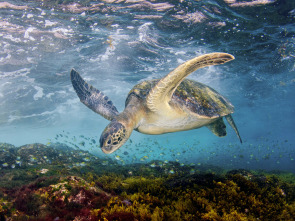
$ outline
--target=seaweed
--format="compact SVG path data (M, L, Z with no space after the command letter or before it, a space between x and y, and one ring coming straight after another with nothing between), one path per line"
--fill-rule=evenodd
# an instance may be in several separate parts
M2 186L0 190L0 220L29 220L123 220L225 220L292 220L295 216L295 180L293 175L280 172L272 172L240 170L226 171L203 166L203 171L199 168L197 173L191 173L191 169L198 170L193 166L181 166L176 162L163 163L159 162L152 162L162 167L151 167L147 164L137 164L122 166L117 170L118 164L111 164L107 166L100 164L98 159L83 167L76 167L68 168L68 160L49 164L29 165L22 168L6 169L0 179ZM26 148L30 148L32 154L39 155L33 151L38 152L49 147L34 145L22 146L22 152L27 152ZM67 148L63 154L67 154L78 162L82 160L85 154L79 154ZM166 173L173 168L174 174ZM14 176L21 174L19 180ZM55 153L53 146L50 152Z

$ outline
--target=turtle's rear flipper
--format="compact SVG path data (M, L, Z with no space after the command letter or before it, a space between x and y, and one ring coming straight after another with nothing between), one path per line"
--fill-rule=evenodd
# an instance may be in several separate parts
M226 136L227 132L226 134L226 125L225 125L223 120L224 119L220 118L219 119L208 125L207 126L211 131L213 133L217 136L219 137L223 137Z
M89 84L83 80L79 73L72 69L71 72L71 81L74 88L81 102L87 106L89 108L95 112L99 114L110 121L114 119L119 113L116 108L110 100L100 91Z
M226 119L232 128L233 128L237 135L241 143L242 143L242 140L240 136L239 132L233 119L231 115L230 114L224 117L226 118Z

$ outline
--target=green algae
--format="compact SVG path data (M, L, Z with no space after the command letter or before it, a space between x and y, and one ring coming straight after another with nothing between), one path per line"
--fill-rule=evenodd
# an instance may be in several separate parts
M5 167L0 170L0 220L156 220L267 220L292 220L295 216L295 177L292 173L239 170L226 171L216 167L205 166L201 169L191 165L181 165L176 162L151 162L159 166L152 167L148 164L119 165L110 160L107 166L102 163L104 161L84 151L69 148L63 149L53 146L47 146L40 144L27 145L20 148L1 144L0 149L2 155L9 156L4 159L10 165L17 160L22 160L22 165L15 167ZM175 173L169 173L172 167ZM29 157L28 152L35 158Z

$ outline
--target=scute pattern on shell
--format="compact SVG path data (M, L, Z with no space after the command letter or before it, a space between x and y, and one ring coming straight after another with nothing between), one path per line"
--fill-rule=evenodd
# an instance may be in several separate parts
M131 96L135 96L143 100L145 100L149 92L155 85L160 79L156 79L152 80L144 81L136 85L132 88L128 94L128 95L125 102L125 107L127 106L130 100Z
M200 115L214 118L219 117L225 116L234 112L234 108L232 104L225 98L216 91L208 86L198 82L190 80L185 79L178 87L173 96L172 99L174 99L185 106L191 111Z
M232 104L225 98L216 91L208 86L198 82L188 79L184 79L178 87L174 93L172 97L172 101L184 106L191 111L199 115L214 118L225 116L234 112L234 108ZM149 92L160 79L151 80L142 82L134 86L130 91L125 102L125 106L127 106L132 96L135 96L139 98L144 102Z

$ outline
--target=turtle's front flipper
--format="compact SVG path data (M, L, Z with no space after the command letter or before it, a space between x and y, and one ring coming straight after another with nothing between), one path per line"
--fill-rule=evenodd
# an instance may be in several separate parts
M232 128L233 128L237 135L240 141L241 144L242 142L242 140L240 136L239 132L233 119L231 115L230 114L224 117L226 118L226 119Z
M100 91L89 84L83 80L79 73L72 69L71 74L71 81L74 88L81 102L87 106L89 108L100 115L109 120L113 120L119 113L116 108L110 100Z
M147 105L150 110L156 112L169 109L169 102L174 92L179 85L183 80L185 78L190 74L200 68L208 66L215 65L223 64L229 61L234 59L234 56L226 53L213 53L209 54L206 54L192 59L182 64L175 69L166 76L159 81L152 89L149 93L147 97Z

